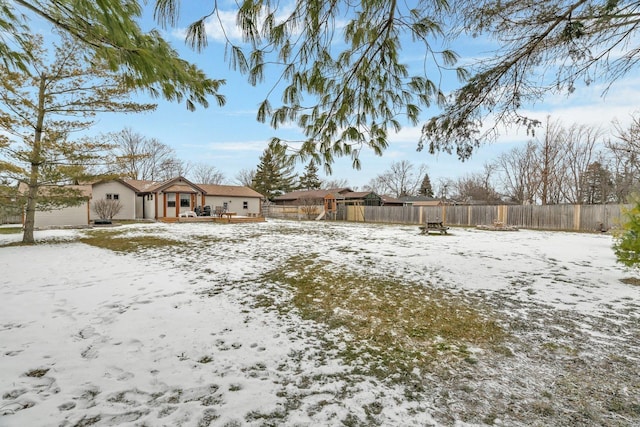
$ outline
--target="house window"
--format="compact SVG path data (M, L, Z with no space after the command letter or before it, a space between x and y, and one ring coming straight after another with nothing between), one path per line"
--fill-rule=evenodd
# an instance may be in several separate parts
M169 193L165 196L167 196L167 207L171 207L175 208L176 204L176 202L175 197L176 197L175 193Z
M190 207L190 195L188 194L181 194L180 197L180 207Z
M153 196L154 195L151 194L147 195L147 200L151 201L152 199L153 201Z
M109 200L119 200L119 194L115 194L107 193L106 195L106 199Z
M243 201L243 209L246 209L244 210L248 209L248 203L247 201Z

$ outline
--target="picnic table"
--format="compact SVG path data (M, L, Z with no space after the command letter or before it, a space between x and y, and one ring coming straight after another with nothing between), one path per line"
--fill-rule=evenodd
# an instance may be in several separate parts
M435 220L437 221L429 221L425 222L425 224L419 227L421 234L429 234L429 231L438 231L442 234L447 234L448 226L445 226L443 222L439 220Z

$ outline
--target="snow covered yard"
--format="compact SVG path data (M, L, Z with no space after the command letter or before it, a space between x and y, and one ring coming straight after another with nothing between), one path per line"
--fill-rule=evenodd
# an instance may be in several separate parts
M523 231L506 233L454 228L449 236L421 236L417 227L271 220L253 224L138 224L98 230L57 230L37 232L40 245L29 247L9 245L20 240L19 234L0 234L0 426L178 426L457 425L593 425L622 426L640 425L640 287L620 281L635 274L616 263L608 235Z

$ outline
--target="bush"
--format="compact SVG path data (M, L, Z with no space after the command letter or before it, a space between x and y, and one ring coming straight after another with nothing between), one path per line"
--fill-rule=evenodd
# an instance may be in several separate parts
M634 207L623 211L623 217L625 221L616 237L616 240L613 247L618 261L628 267L637 267L640 262L640 199L637 195L632 202Z
M122 205L119 200L100 199L93 203L93 211L100 217L101 221L111 221L122 209Z

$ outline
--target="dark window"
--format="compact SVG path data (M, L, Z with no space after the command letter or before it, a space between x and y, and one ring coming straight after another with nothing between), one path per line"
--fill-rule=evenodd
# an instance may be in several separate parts
M180 201L180 207L190 207L190 198L187 194L187 196L181 196Z
M248 203L247 201L243 201L243 209L248 209Z
M176 206L176 202L174 201L168 201L167 203L167 207L174 207Z
M106 195L106 199L109 200L119 200L119 194L115 194L107 193Z

